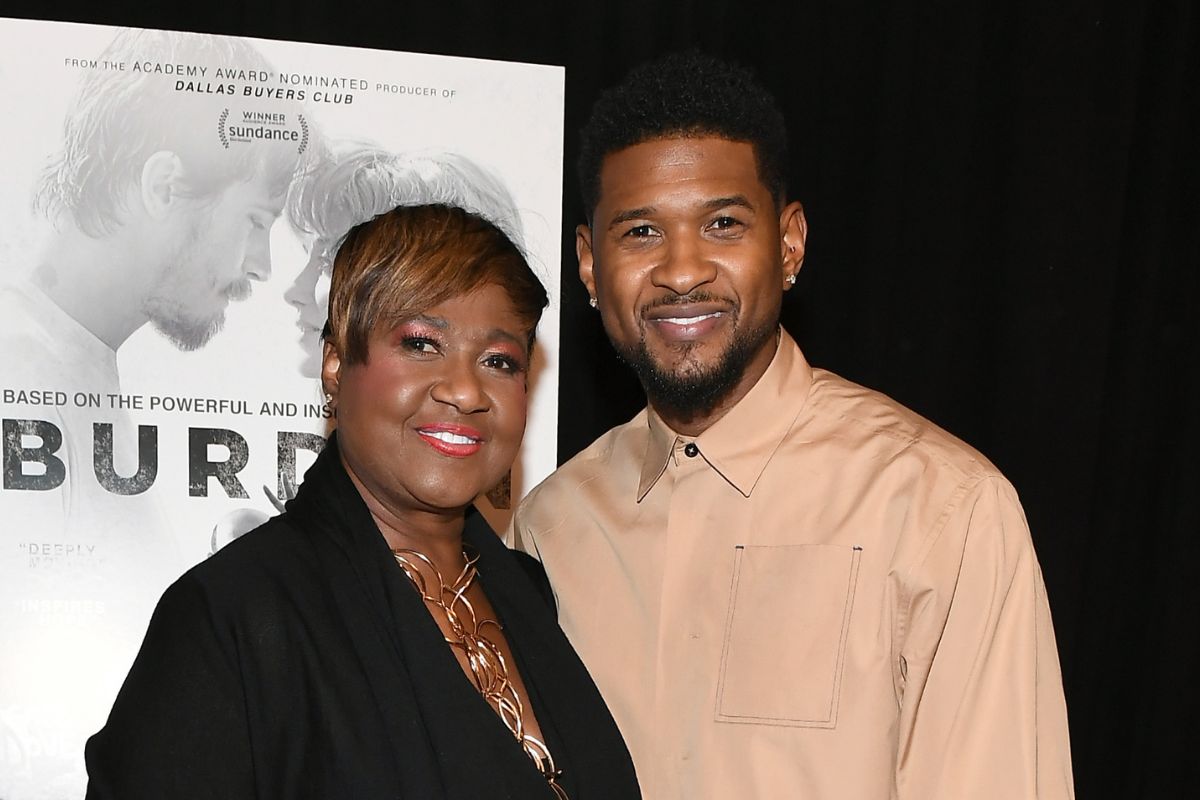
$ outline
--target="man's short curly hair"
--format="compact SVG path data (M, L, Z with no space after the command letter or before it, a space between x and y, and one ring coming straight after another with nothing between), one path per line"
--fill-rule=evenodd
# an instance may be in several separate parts
M752 145L760 179L780 205L786 199L787 133L783 116L775 101L748 69L693 50L669 55L633 68L620 84L605 91L594 104L590 118L581 131L581 144L577 167L585 213L591 219L599 199L601 167L606 156L636 144L663 138L711 136Z

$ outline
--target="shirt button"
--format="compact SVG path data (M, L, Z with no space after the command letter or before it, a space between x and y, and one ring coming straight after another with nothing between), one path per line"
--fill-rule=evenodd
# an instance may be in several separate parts
M687 457L692 458L699 454L699 450L697 446L694 442L688 442L684 448L684 452Z

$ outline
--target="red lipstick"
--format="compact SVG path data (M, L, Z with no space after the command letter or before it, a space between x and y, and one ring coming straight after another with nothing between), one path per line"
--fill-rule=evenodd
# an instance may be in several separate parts
M482 432L468 426L445 423L421 425L416 430L417 434L435 450L450 457L463 458L471 456L480 450L484 441Z

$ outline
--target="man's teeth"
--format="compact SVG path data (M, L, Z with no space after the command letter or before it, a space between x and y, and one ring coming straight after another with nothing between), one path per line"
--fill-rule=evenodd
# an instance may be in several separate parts
M695 324L704 320L717 317L720 312L714 312L712 313L690 317L676 317L660 318L662 322L679 325L686 325Z
M451 444L462 445L473 444L478 442L478 440L465 436L445 431L426 431L425 435Z

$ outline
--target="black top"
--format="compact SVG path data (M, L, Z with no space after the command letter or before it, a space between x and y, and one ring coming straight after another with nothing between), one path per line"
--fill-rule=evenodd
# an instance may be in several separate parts
M422 601L396 564L367 507L341 465L335 436L315 462L286 512L245 535L184 575L162 595L139 653L103 729L87 742L88 798L522 798L553 798L551 790L514 738L464 674ZM468 518L463 539L479 550L479 580L500 618L542 730L571 800L635 798L639 796L631 759L603 700L555 621L552 609L529 576L541 567L506 549L477 514Z

